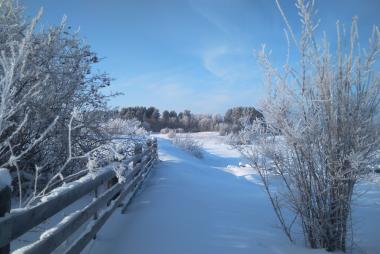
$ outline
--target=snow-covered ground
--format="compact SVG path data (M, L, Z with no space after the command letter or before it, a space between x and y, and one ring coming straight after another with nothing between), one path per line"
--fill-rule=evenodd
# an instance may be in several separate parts
M239 153L227 145L224 138L215 133L200 133L191 135L204 145L204 159L199 159L176 147L164 135L158 135L160 163L156 165L141 191L136 197L125 215L116 212L101 230L96 239L82 253L126 253L137 254L160 253L166 254L205 253L253 253L257 254L302 253L328 253L323 250L313 250L303 247L302 243L296 246L289 243L277 225L277 221L256 174L252 168L238 166L240 161ZM380 226L380 188L378 183L362 183L359 187L362 195L354 201L354 222L357 229L355 240L357 244L355 253L380 254L379 230Z

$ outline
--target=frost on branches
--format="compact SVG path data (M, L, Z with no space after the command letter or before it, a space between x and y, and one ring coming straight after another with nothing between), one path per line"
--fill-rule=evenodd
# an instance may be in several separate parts
M132 138L138 136L143 137L147 135L147 134L146 130L142 127L141 126L141 122L135 119L130 119L126 120L119 118L115 118L108 120L104 125L103 123L103 127L108 134L115 136L126 136Z
M194 156L200 159L202 159L204 155L203 154L202 144L190 136L191 135L185 134L184 135L180 134L178 135L174 134L174 137L173 135L172 140L173 144L177 146L183 150L188 152Z
M337 49L331 52L326 37L319 43L314 35L317 25L314 21L315 12L313 1L298 0L296 4L302 23L300 39L296 38L278 2L280 12L287 24L290 37L294 42L299 61L295 68L287 62L280 72L271 63L264 47L259 53L259 59L263 67L270 94L262 107L265 121L257 121L244 132L243 139L251 136L253 146L239 147L252 165L258 170L276 214L289 240L294 240L292 225L299 225L309 246L313 248L324 248L330 251L346 251L349 246L348 237L350 232L351 200L355 184L368 170L373 163L380 141L379 109L380 83L379 73L374 70L374 65L379 56L380 38L379 29L375 27L366 50L360 49L358 40L357 21L354 17L348 37L344 32L341 25L337 22ZM283 185L282 191L272 190L270 169L275 169L281 177ZM289 209L294 216L289 219Z
M23 9L17 2L10 0L0 0L0 167L4 167L9 169L15 184L14 192L18 194L20 206L24 205L23 201L27 202L35 192L41 191L57 173L67 161L71 162L60 172L63 178L73 173L86 164L84 160L72 160L69 156L76 157L81 156L101 145L107 140L107 136L99 126L103 120L100 116L105 104L105 96L100 93L100 89L109 85L109 77L104 74L92 74L92 66L99 61L95 53L91 52L90 47L78 38L78 32L70 30L64 18L60 25L36 32L35 28L42 13L30 21L24 18ZM75 110L79 112L81 117L71 120L72 114ZM76 125L73 129L69 131L70 124Z

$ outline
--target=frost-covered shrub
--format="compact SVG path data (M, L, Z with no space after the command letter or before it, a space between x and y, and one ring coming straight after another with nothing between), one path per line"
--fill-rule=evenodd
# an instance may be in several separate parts
M226 143L232 146L236 146L246 144L244 143L243 143L239 136L239 135L231 133L229 134L228 134L226 139Z
M224 123L220 123L219 126L219 135L224 136L228 135L229 131L229 125Z
M380 91L379 72L377 62L380 56L380 30L375 26L367 49L362 49L359 42L357 26L357 20L353 19L350 32L346 33L344 28L338 22L336 45L331 49L326 35L319 41L320 35L314 31L318 26L318 20L313 16L316 12L314 1L298 0L296 4L301 20L300 36L298 40L281 10L288 27L288 31L296 46L291 54L298 60L294 65L285 64L283 69L279 70L270 60L270 54L263 47L259 54L259 60L263 67L266 84L269 89L268 96L262 106L265 122L261 120L253 123L248 132L252 132L254 146L242 146L243 153L258 172L281 226L289 240L294 241L295 232L293 226L300 225L307 244L312 248L323 248L330 252L346 251L350 245L349 238L352 228L351 218L352 214L351 204L356 183L363 175L368 174L368 167L374 164L375 156L380 148L379 121L380 103L379 105ZM280 176L275 180L281 187L275 187L267 170L274 166Z
M176 133L175 130L172 129L171 128L167 134L167 137L170 138L175 138L176 137Z
M121 161L127 157L133 155L133 151L135 144L129 140L117 139L118 140L114 140L103 146L99 149L90 154L89 163L86 165L91 165L91 160L98 168L102 167L107 165L112 162L117 161ZM91 170L90 167L89 170Z
M126 120L119 118L114 118L116 119L111 119L107 122L103 126L107 133L111 134L112 135L135 135L142 136L147 134L145 133L147 133L145 129L141 127L141 122L135 119L127 120Z
M241 130L236 134L232 132L229 134L227 140L230 145L250 145L254 143L255 136L254 132L255 133L252 129L254 125L253 125L249 123L243 123L244 128ZM262 124L263 127L266 126Z
M168 128L164 128L160 130L160 133L163 134L168 134L170 129Z
M176 135L176 136L173 140L173 144L174 144L184 150L189 152L193 155L198 158L203 158L203 154L202 147L201 143L192 138L188 135L183 136L181 135Z

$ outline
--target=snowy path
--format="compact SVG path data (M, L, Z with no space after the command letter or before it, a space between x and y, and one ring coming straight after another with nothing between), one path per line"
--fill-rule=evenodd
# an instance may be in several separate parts
M254 185L243 178L238 178L232 174L221 170L230 164L238 164L238 155L231 157L218 157L217 149L206 149L206 157L201 160L197 159L173 146L170 141L160 138L159 143L161 161L153 170L142 191L136 197L125 215L116 212L99 233L96 240L91 243L83 253L114 253L148 254L159 253L167 254L200 253L277 253L306 253L304 248L290 245L279 230L274 227L275 220L267 202L258 186ZM318 250L311 253L320 253Z

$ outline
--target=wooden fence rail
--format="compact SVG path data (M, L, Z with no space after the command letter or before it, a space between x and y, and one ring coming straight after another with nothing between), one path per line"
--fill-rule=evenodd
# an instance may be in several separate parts
M150 171L157 158L157 139L149 139L147 142L145 152L141 145L136 147L134 156L123 161L126 166L133 162L133 168L124 173L122 180L118 179L115 171L106 168L98 173L93 177L87 175L77 180L70 183L71 186L58 194L48 198L47 200L27 209L22 209L6 214L9 210L10 194L5 201L0 192L0 226L0 254L9 254L10 244L12 241L59 212L71 204L93 191L96 193L94 200L80 210L73 213L64 219L52 230L47 235L32 243L13 252L19 254L39 254L50 253L54 251L83 225L92 219L86 229L72 245L65 249L66 253L79 253L96 235L96 234L116 209L124 202L122 212L124 213L130 201ZM107 183L109 188L101 194L97 193L100 185ZM8 211L2 211L2 207L8 208Z

